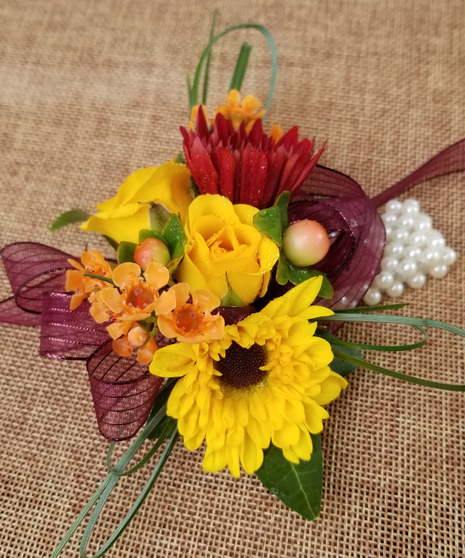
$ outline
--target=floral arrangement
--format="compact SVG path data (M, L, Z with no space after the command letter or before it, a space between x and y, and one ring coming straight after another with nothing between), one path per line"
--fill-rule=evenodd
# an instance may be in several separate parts
M118 480L145 465L151 470L146 486L119 527L95 556L102 556L120 536L147 496L178 439L191 451L204 451L203 468L212 474L227 467L232 475L256 474L265 487L309 521L319 516L323 474L320 434L329 415L325 406L341 394L350 373L358 366L426 386L465 392L465 386L418 379L368 362L360 350L398 351L415 349L427 343L426 327L442 328L464 337L465 331L438 321L378 313L402 308L402 304L359 306L360 302L379 304L381 287L390 289L380 263L394 254L385 254L386 228L377 208L421 181L463 168L464 141L449 147L403 181L370 200L356 182L340 172L317 165L326 145L315 150L315 140L299 139L297 126L286 132L274 124L266 134L264 122L276 81L277 58L273 41L266 28L247 23L213 35L188 86L191 122L181 129L183 151L175 160L133 172L112 198L100 204L94 216L75 209L60 216L52 229L80 221L82 231L101 233L117 252L110 260L89 248L78 257L38 243L19 242L3 248L2 258L14 295L0 304L0 321L13 324L41 326L41 355L53 358L86 360L99 431L111 444L107 459L109 473L54 552L56 558L87 515L91 514L80 545L82 556L101 510ZM253 96L240 94L251 46L242 45L226 101L208 118L206 98L211 47L225 34L245 26L261 31L270 43L273 65L271 93L265 107ZM358 321L412 326L420 333L418 343L392 347L348 342L335 336L341 323ZM136 437L116 466L111 463L115 442ZM154 440L151 448L132 469L127 468L146 440ZM205 64L204 96L198 104L201 73ZM448 250L447 263L452 265L456 254ZM390 202L391 214L400 203Z

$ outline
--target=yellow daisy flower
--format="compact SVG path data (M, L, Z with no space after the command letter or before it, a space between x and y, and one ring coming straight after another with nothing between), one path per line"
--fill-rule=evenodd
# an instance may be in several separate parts
M203 462L204 469L214 473L228 466L233 476L240 476L240 464L249 475L259 469L263 461L263 451L272 443L283 450L284 457L295 463L310 459L313 450L310 433L320 433L323 427L322 420L328 417L327 411L321 407L336 398L348 382L328 368L333 356L329 343L314 335L317 325L307 320L333 314L327 307L311 306L320 289L322 278L317 277L308 280L268 304L262 311L252 314L235 324L226 326L223 339L194 344L180 343L159 349L155 354L149 369L153 374L164 377L180 377L169 398L167 413L178 420L178 427L187 449L196 450L206 439L206 450Z

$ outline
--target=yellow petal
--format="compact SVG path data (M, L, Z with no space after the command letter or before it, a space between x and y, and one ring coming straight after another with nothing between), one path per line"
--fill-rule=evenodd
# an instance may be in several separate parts
M150 229L150 205L146 204L133 203L125 206L91 216L88 221L81 225L81 229L88 232L98 232L111 238L118 243L124 241L138 243L140 229Z
M243 443L240 449L240 459L242 466L247 474L252 474L262 466L263 460L263 450L259 447L247 436L245 436Z
M168 346L160 349L155 353L154 358L150 366L150 373L163 377L178 377L183 376L195 368L198 355L195 348L196 346L185 343L179 343L177 344Z
M339 375L331 371L331 372L327 378L321 382L321 390L319 394L313 398L315 402L321 405L324 405L332 401L338 397L342 389L346 388L348 384L346 380Z
M157 168L151 168L141 169L132 174L119 189L117 196L99 205L97 210L104 212L136 202L143 203L155 202L160 203L173 213L180 215L182 222L186 219L188 207L192 200L189 190L191 185L190 180L191 174L185 165L168 162Z

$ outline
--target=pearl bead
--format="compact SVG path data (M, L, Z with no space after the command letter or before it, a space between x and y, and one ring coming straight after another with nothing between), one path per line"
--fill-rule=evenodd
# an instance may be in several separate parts
M414 227L415 221L414 217L413 217L409 215L405 215L401 214L398 218L396 222L396 226L404 228L408 230L412 229Z
M398 214L401 211L403 203L397 199L395 199L388 201L385 205L385 212L388 213Z
M416 274L417 270L417 264L414 260L405 258L399 263L398 270L398 276L405 280L409 278Z
M404 251L404 245L399 243L390 243L386 245L384 254L387 256L393 256L398 258L399 257L403 255Z
M426 282L426 276L422 273L418 273L410 277L407 281L407 283L411 288L416 289L423 287Z
M432 248L427 248L423 250L420 260L422 263L428 266L439 264L441 260L441 253L438 249L431 247Z
M382 296L380 291L374 288L369 288L366 293L363 299L364 303L369 306L372 306L377 305L380 303Z
M420 247L415 245L408 245L405 247L404 254L404 258L406 259L417 260L421 257L422 251Z
M438 265L433 267L429 269L429 275L434 278L442 278L446 276L448 272L448 266L443 264L442 265Z
M390 236L390 240L394 242L404 243L408 240L409 236L409 232L407 229L403 228L395 228Z
M397 215L393 213L386 213L381 216L384 224L387 225L392 225L396 223L397 219Z
M388 288L386 292L387 292L388 296L394 298L402 296L404 289L404 288L403 284L399 281L395 281L390 288Z
M381 271L374 279L373 284L372 282L372 287L376 289L384 290L388 289L392 285L394 281L394 277L392 273L388 271Z
M427 244L432 247L437 248L441 247L445 247L446 243L446 242L443 236L440 232L435 229L434 229L428 233L427 234Z
M442 263L449 266L455 263L457 256L457 255L456 251L449 247L445 247L442 251L442 254L441 259Z
M381 261L381 270L384 271L388 271L393 272L397 269L399 262L395 257L391 256L385 256Z
M386 237L387 240L391 240L391 236L394 229L393 228L391 225L385 225L385 229Z
M415 215L419 213L420 211L420 205L418 201L414 199L408 199L403 202L401 213L405 215Z
M409 244L414 245L421 247L427 244L427 237L425 233L421 232L415 232L410 236L409 240Z
M416 231L427 232L431 230L432 230L432 218L427 215L423 213L419 213L421 214L414 216L413 221L413 229Z

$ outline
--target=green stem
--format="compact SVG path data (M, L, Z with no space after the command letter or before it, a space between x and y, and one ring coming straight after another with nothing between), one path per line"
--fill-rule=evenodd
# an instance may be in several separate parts
M106 282L115 286L115 284L113 280L109 278L103 276L88 272L83 275L89 277L102 281Z

